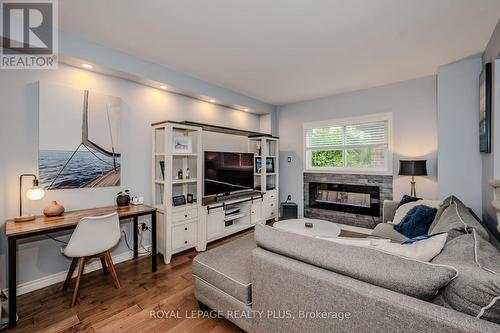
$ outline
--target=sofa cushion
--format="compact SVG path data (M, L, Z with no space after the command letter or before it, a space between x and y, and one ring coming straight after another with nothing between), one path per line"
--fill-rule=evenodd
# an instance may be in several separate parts
M408 238L394 229L395 225L394 225L390 223L379 223L373 230L371 235L374 236L389 239L396 242L401 243L402 243L407 240L408 240Z
M439 219L429 232L434 233L447 232L449 240L467 233L472 233L472 229L475 229L478 235L487 240L489 239L488 233L475 216L471 212L469 208L462 203L459 199L454 196L450 196L444 200L442 205L446 207L439 217Z
M397 206L397 208L398 208L403 205L410 202L414 202L420 200L422 200L423 199L418 197L414 197L404 194Z
M464 234L447 241L442 252L431 261L435 263L451 265L458 270L458 276L452 281L441 291L435 303L446 306L450 308L500 324L500 252L490 243L481 237L473 230L468 234Z
M435 297L439 289L449 283L456 275L456 271L453 267L421 262L386 253L379 250L342 244L291 233L266 226L256 225L255 238L258 246L273 252L335 272L388 289L421 299L428 300Z
M437 209L424 205L417 205L409 211L399 224L395 225L395 230L399 232L409 238L412 238L420 236L427 235L428 230L433 221L437 211Z
M193 273L196 277L201 279L246 304L251 304L251 279L250 275L251 253L256 246L253 233L223 245L200 254L193 259L192 267Z

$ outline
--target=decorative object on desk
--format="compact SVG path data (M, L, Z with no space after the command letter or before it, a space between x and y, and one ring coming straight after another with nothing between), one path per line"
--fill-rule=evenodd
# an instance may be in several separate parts
M190 179L190 170L191 169L187 168L185 174L185 179Z
M181 168L178 172L177 177L177 179L183 179L183 172Z
M174 154L188 154L192 153L192 137L188 136L176 136L178 137L173 137L173 141L172 152Z
M410 189L410 194L412 197L416 197L415 176L427 176L426 160L400 160L399 175L407 176L411 176Z
M184 195L173 196L173 204L174 206L178 206L185 205L186 203L186 199Z
M65 210L64 206L61 205L57 203L57 201L53 200L50 205L46 207L43 211L43 214L48 217L57 216L62 215L63 214Z
M194 202L194 198L193 194L187 194L187 203L191 203L190 204Z
M491 122L492 92L492 63L486 63L484 68L480 75L480 84L479 89L480 93L479 95L480 99L479 112L479 146L481 153L491 153Z
M117 205L120 206L128 206L130 203L130 192L129 190L125 190L117 193L116 200Z
M33 215L23 215L22 208L22 182L23 178L28 177L33 177L33 184L31 188L26 192L26 196L29 200L34 201L42 199L44 197L45 193L44 189L39 186L39 181L35 174L22 174L19 178L19 216L15 218L15 222L20 222L33 220L36 217Z
M165 162L163 161L159 161L160 168L162 176L163 181L165 178Z
M144 202L144 197L140 197L134 196L133 198L132 196L131 203L133 205L142 205Z
M120 173L121 165L120 129L121 103L120 98L45 82L41 82L39 88L39 153L38 164L41 188L50 189L62 189L119 186L121 177Z

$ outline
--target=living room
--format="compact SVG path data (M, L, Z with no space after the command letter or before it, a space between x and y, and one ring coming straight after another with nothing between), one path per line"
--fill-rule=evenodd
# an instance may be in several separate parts
M0 328L14 332L388 332L498 332L500 328L500 99L500 4L499 0L377 1L189 1L6 1L1 1L0 144Z

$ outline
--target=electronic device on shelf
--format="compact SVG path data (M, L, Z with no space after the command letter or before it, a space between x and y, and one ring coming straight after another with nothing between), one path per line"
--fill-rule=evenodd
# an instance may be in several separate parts
M240 210L240 207L230 207L225 210L225 214L226 216L234 214L238 214Z
M177 206L186 205L186 197L183 195L179 195L177 196L173 196L173 206Z
M219 152L205 151L204 176L204 196L224 194L227 195L237 192L244 191L252 191L254 187L254 153Z

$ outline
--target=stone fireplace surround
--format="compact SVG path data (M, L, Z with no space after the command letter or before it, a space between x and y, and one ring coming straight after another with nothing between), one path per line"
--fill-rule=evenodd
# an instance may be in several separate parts
M304 217L321 219L360 227L373 228L382 221L382 216L383 200L393 200L393 175L376 175L354 174L315 173L305 173L304 175ZM353 185L379 186L380 190L380 195L379 216L374 217L370 216L312 207L309 206L309 183L318 183L344 184Z

